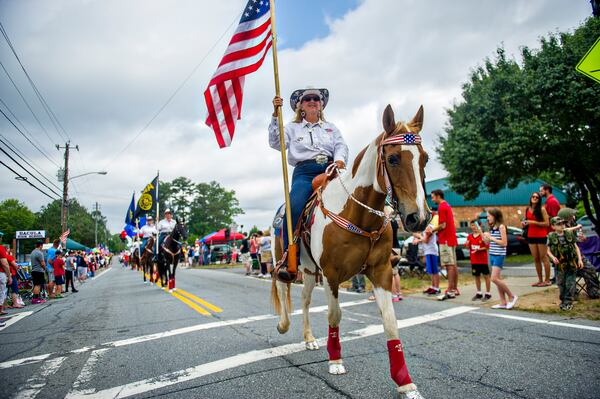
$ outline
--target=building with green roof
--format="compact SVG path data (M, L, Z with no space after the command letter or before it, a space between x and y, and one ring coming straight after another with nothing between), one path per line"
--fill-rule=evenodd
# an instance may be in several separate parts
M426 189L429 194L434 190L439 189L443 191L445 200L451 205L454 213L456 226L464 228L468 226L468 221L477 217L488 208L499 208L503 213L505 220L505 224L520 227L520 221L524 214L525 208L528 206L530 197L533 192L538 192L541 185L546 183L539 179L529 182L521 182L515 189L504 188L497 193L481 192L479 196L472 200L467 200L461 195L450 189L447 178L438 179L426 182ZM567 195L560 189L553 186L553 194L558 200L563 207L567 200ZM428 197L428 203L432 210L435 206Z

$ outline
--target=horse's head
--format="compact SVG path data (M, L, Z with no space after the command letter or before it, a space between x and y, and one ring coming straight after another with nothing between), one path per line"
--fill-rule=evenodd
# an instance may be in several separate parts
M176 218L176 225L173 231L173 238L179 241L186 241L188 238L188 230L185 224L185 219L183 218Z
M380 148L381 166L383 170L383 182L385 187L385 171L389 179L393 206L401 217L405 228L409 231L423 231L431 219L431 214L426 201L424 168L428 160L428 156L421 144L420 132L423 124L423 107L421 106L411 121L407 123L396 123L392 107L388 105L383 114L383 126L385 131L382 136L379 144Z

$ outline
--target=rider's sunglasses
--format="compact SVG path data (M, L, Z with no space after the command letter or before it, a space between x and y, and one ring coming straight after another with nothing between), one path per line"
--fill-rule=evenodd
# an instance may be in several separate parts
M307 95L302 98L302 102L307 102L311 101L320 102L321 100L321 98L319 96L315 95Z

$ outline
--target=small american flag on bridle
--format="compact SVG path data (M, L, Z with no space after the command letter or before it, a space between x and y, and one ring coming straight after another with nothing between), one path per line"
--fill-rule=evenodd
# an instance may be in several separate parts
M403 134L395 135L388 138L383 141L381 145L410 144L421 144L422 140L420 135L412 133L405 133Z
M60 240L62 244L66 245L66 241L68 236L70 233L70 229L67 229L65 232L60 235Z

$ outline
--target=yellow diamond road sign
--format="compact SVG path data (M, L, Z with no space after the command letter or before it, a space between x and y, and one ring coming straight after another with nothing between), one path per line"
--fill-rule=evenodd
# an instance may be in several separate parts
M581 73L600 83L600 38L598 38L592 47L588 51L576 66L576 70Z

